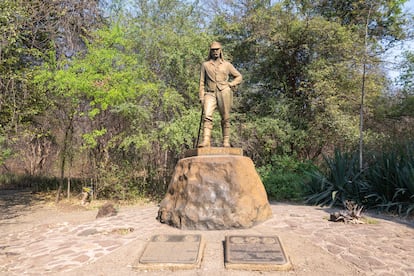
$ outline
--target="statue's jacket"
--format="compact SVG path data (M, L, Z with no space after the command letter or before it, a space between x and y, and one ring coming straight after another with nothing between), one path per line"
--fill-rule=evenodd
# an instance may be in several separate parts
M201 68L200 79L200 95L202 95L206 92L218 92L231 87L236 86L241 83L242 79L242 75L240 73L231 63L221 59L217 66L213 60L206 61L202 64ZM233 76L233 80L229 83L229 76Z

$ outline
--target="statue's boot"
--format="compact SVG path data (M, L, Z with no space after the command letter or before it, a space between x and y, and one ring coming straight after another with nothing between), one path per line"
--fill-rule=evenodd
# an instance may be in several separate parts
M223 142L223 147L231 147L230 142L230 124L227 122L223 122L225 123L222 123Z
M203 135L203 141L202 143L197 146L199 147L210 147L210 140L212 127L209 123L205 122L204 126Z

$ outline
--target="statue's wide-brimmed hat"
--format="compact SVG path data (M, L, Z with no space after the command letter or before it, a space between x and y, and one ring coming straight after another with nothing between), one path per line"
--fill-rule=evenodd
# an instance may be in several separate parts
M216 42L214 42L210 45L210 49L221 49L222 47L220 43L215 41Z

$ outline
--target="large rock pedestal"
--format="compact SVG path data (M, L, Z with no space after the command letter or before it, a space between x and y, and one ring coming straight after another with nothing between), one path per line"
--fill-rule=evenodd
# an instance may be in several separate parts
M166 195L160 204L157 220L181 229L215 230L241 228L248 228L271 217L272 213L264 187L250 158L241 156L223 155L206 155L190 157L182 159L177 163L174 174Z

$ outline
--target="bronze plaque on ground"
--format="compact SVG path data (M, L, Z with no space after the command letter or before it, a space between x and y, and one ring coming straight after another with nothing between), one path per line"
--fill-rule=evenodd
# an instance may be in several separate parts
M201 235L156 235L151 237L151 238L144 250L139 260L134 267L143 269L176 268L189 269L199 267L201 262L203 246L203 241Z
M264 270L288 270L291 268L291 264L287 257L278 236L236 236L226 236L225 243L225 264L226 268L239 269Z

